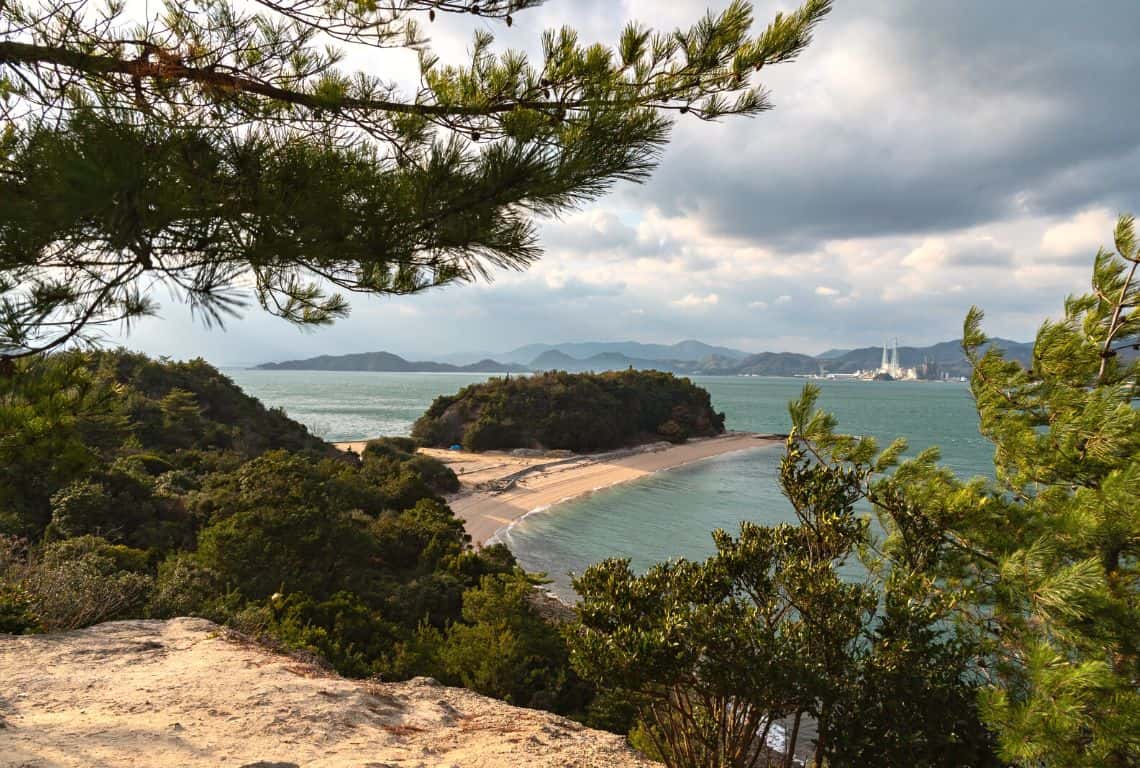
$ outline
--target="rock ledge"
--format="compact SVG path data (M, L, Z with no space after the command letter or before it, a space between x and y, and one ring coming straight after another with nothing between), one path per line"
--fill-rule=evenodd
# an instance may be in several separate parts
M167 621L144 620L112 622L69 633L22 637L0 636L0 765L15 768L189 766L259 768L444 768L592 767L643 768L654 765L633 753L619 736L589 729L549 713L516 708L465 690L445 687L427 678L384 684L343 679L292 658L229 639L221 628L206 620L184 618Z

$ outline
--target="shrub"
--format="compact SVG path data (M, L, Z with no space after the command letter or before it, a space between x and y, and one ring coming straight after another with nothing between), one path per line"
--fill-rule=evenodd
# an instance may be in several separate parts
M463 598L463 622L451 626L439 654L441 665L447 675L465 687L518 705L562 711L580 710L588 697L587 688L570 669L566 645L556 628L539 617L527 599L534 587L521 571L510 574L496 574L482 578L478 586L465 591Z
M149 475L129 473L118 462L107 471L70 483L51 497L52 516L49 531L51 539L93 535L141 548L171 548L191 544L193 536L193 526L180 505L169 498L156 498L153 489L154 482Z
M0 580L0 634L29 634L42 630L42 625L35 612L32 598L20 584Z
M108 546L104 541L92 536L47 545L40 556L30 556L23 570L21 584L30 598L32 609L46 631L70 630L109 620L138 614L145 603L153 586L153 581L148 575L120 568L116 560L122 557L134 559L133 551Z
M271 599L270 604L274 617L268 626L269 631L290 649L309 651L320 655L342 674L360 677L372 674L375 661L395 650L396 628L384 621L379 612L371 608L355 594L341 591L334 594L327 600L318 601L307 595L297 593Z
M199 538L198 556L203 565L219 574L224 581L250 600L260 600L276 592L305 592L322 600L342 588L360 587L373 578L370 565L379 555L373 538L367 534L365 522L347 513L307 506L278 506L274 505L243 510L204 529Z
M217 618L217 609L212 603L221 590L222 580L217 572L201 564L194 555L187 553L178 553L170 556L159 565L154 592L147 611L149 615L159 618L200 615L210 618Z
M25 634L38 631L42 628L36 615L31 597L20 581L26 568L27 550L25 541L8 536L0 536L0 634Z
M416 440L410 437L392 436L385 436L369 441L366 445L363 452L365 456L369 455L414 454L418 447Z

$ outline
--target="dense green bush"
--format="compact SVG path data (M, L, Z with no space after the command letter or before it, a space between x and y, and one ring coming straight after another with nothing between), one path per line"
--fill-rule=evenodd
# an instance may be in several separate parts
M442 673L442 680L520 705L560 711L582 711L592 698L593 690L569 668L567 647L558 629L540 617L528 600L535 586L522 571L487 575L463 594L462 622L453 623L443 631L429 625L422 625L400 661L410 669L432 669Z
M322 601L304 593L295 593L275 598L270 606L274 616L268 627L275 637L293 649L305 650L318 654L344 674L362 677L378 672L376 661L388 655L400 636L399 627L384 620L379 612L352 592L339 591Z
M27 634L42 630L42 625L35 612L32 598L20 584L7 581L0 581L0 634Z
M32 599L20 581L24 573L27 554L26 542L11 536L0 536L0 634L25 634L43 630L40 622L35 613Z
M496 379L466 387L454 396L439 397L413 427L413 436L424 444L445 447L458 443L471 450L526 448L568 449L579 452L606 450L653 440L683 442L690 437L715 435L724 431L724 415L713 410L708 393L685 378L662 372L629 370L597 374L556 372Z

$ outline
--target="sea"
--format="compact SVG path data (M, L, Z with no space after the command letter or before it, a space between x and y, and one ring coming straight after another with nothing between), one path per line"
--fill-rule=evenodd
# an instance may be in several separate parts
M574 601L571 579L591 564L610 557L629 558L635 570L672 558L704 558L713 552L712 530L735 531L744 520L764 524L795 521L791 508L780 492L776 476L783 446L772 445L717 457L661 472L532 513L497 534L526 569L545 573L551 581L548 588L562 599ZM435 398L488 378L489 374L279 371L224 369L237 384L268 406L278 407L328 441L360 440L382 435L404 435ZM931 446L940 446L943 463L965 477L992 473L992 446L979 435L977 415L967 385L960 382L882 382L851 380L812 381L821 390L819 406L837 415L842 432L876 437L884 445L898 436L908 439L911 454ZM788 402L798 397L807 382L799 378L697 376L692 380L709 391L715 408L725 413L727 429L785 434L789 428Z

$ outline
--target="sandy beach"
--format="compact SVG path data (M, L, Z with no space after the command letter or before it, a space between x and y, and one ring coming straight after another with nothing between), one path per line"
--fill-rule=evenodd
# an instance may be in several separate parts
M423 453L438 458L453 469L461 481L461 490L447 499L456 516L463 519L474 544L485 544L498 531L530 512L572 499L602 488L625 482L659 471L677 467L714 456L781 443L781 436L733 432L718 437L695 439L680 445L658 443L599 454L564 456L517 456L502 452L471 453L438 449L422 449ZM366 441L337 443L343 449L363 450Z

